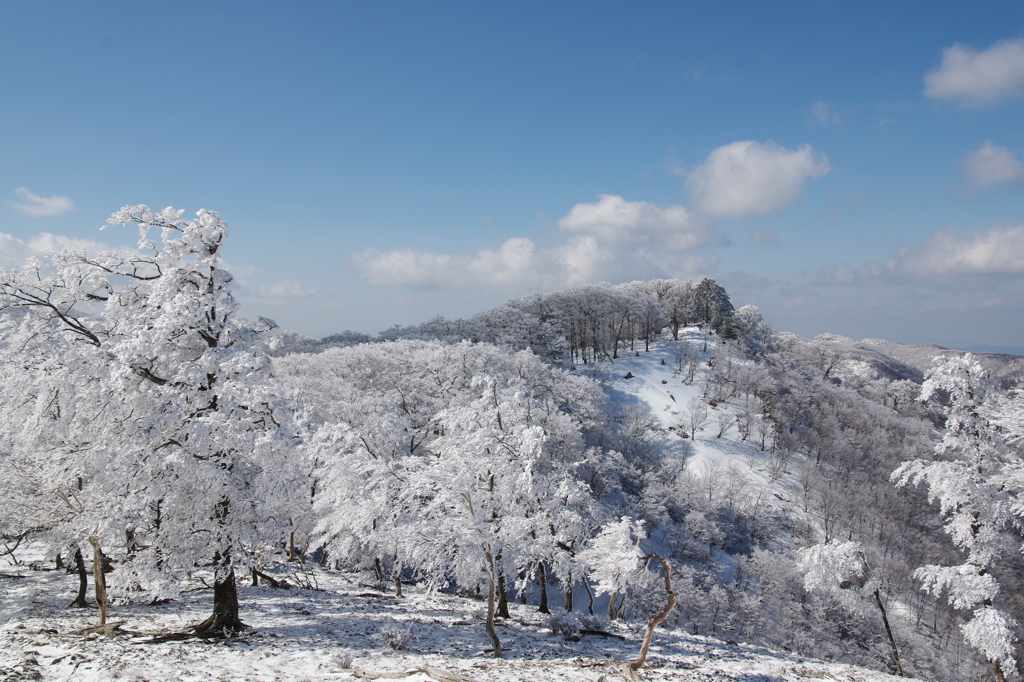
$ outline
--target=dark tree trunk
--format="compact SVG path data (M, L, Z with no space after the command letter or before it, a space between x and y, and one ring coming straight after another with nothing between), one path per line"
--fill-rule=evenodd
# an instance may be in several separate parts
M79 585L77 598L69 605L73 607L86 608L90 605L86 602L86 595L88 583L87 573L85 563L80 548L76 548L74 556L75 565L79 578Z
M894 661L895 669L898 676L903 677L904 675L901 664L896 643L888 620L886 611L880 598L879 590L874 590L874 596L882 617L884 625L889 641Z
M507 593L505 577L502 572L501 574L499 571L497 583L497 616L506 619L510 619L511 617L508 606Z
M254 566L251 570L251 580L253 588L259 586L259 574L256 568Z
M571 613L573 610L573 589L571 585L564 591L564 602L565 610Z
M243 630L248 627L240 621L237 591L233 567L223 562L218 557L215 561L214 602L212 615L193 629L199 634L214 634L221 635Z
M538 575L540 590L540 597L539 612L547 614L550 613L548 605L547 592L546 575L543 562L539 562L538 567Z
M588 609L589 615L593 616L594 614L593 603L594 605L594 596L593 591L590 587L588 582L585 578L584 583L583 583L588 595Z

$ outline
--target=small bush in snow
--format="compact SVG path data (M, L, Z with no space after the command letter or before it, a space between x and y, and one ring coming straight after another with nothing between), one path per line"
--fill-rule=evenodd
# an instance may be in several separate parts
M553 634L561 634L564 639L572 641L579 641L581 627L580 620L576 613L566 612L552 613L547 619L546 626L551 630Z
M609 626L609 622L606 618L594 615L586 615L580 614L578 617L580 625L580 629L583 631L595 631L606 632Z
M351 669L353 661L353 656L347 652L342 652L334 656L332 660L333 663L337 668L346 670Z
M412 633L411 626L403 628L396 626L383 626L378 633L378 637L383 644L389 648L396 651L405 650L411 639Z

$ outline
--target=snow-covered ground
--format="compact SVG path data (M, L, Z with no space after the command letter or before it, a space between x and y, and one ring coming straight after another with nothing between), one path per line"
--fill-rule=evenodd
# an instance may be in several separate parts
M684 460L689 471L700 477L712 466L723 476L731 467L747 480L747 489L763 496L762 504L793 513L797 484L794 473L798 470L803 456L795 452L787 466L773 472L771 453L759 449L759 440L754 432L745 441L741 438L735 420L743 408L741 396L719 401L708 407L707 421L692 439L681 437L677 421L684 415L691 400L704 394L705 384L711 371L708 365L717 344L715 337L707 336L697 326L680 329L679 343L688 343L699 353L700 361L692 382L688 382L686 372L675 372L675 342L662 340L651 343L649 352L643 350L643 342L637 342L635 351L623 350L620 357L612 362L599 363L597 371L580 365L576 371L582 374L597 375L612 403L625 404L636 402L645 403L658 419L663 430L663 451L669 456L677 456ZM728 359L737 375L750 362L731 355ZM732 424L719 438L718 413L729 416ZM726 353L719 360L726 361Z
M509 604L514 618L497 624L506 655L501 661L491 658L483 623L485 603L471 598L429 593L410 585L400 600L380 593L365 576L310 567L300 581L293 576L295 565L278 564L275 573L295 584L315 584L318 589L253 587L240 578L241 618L254 629L228 641L193 640L146 643L155 635L181 631L203 619L211 607L212 593L198 572L179 600L157 605L113 604L107 619L125 622L122 633L112 637L74 634L97 622L97 610L69 608L78 580L62 570L35 570L23 565L0 565L0 680L343 680L429 668L459 674L471 680L588 681L622 679L622 662L635 658L643 636L643 623L610 623L608 631L625 639L588 634L576 643L551 632L535 606ZM693 439L682 439L676 425L691 399L703 393L711 340L692 383L674 371L675 355L671 342L653 343L650 352L625 352L613 363L601 363L596 369L614 403L645 402L660 421L662 442L669 456L679 456L695 476L707 475L711 467L741 472L764 505L791 509L793 474L771 475L769 454L758 449L755 437L742 442L735 425L720 437L716 413L740 414L742 397L723 401L709 408L709 420ZM690 635L679 629L659 628L641 676L650 680L723 680L764 681L817 679L870 681L896 679L884 673ZM382 628L410 628L411 638L404 651L391 650L379 638ZM702 351L705 339L697 329L686 329L682 337ZM30 548L18 556L26 561L42 558ZM435 679L420 673L401 678L414 681ZM595 368L580 366L576 372L595 374ZM716 561L724 566L730 559L721 552Z
M211 591L198 581L178 600L158 605L112 604L108 620L125 622L122 634L113 637L74 634L97 622L97 610L69 608L78 580L62 570L35 570L23 565L0 568L0 681L29 680L354 680L364 673L399 673L419 668L438 669L479 681L587 681L622 679L622 661L634 659L644 634L641 624L611 624L608 629L625 640L585 634L579 642L567 641L545 628L545 618L534 606L510 605L514 619L498 623L498 633L506 650L504 660L491 658L483 624L483 601L441 594L431 595L409 585L400 600L381 593L361 581L357 574L311 569L319 590L239 586L243 620L254 629L230 641L189 640L150 644L146 640L163 633L180 631L204 618L212 600ZM741 680L745 682L812 679L864 681L897 679L885 674L841 664L819 662L753 646L729 644L671 629L658 629L642 676L649 680ZM382 627L411 628L411 639L405 651L389 650L378 637ZM276 577L285 577L294 569L279 564ZM415 681L434 679L421 673L403 679Z

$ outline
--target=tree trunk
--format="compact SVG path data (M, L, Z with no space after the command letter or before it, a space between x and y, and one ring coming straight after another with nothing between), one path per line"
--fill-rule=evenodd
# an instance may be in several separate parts
M503 573L499 572L497 582L497 615L502 618L507 619L511 619L511 615L508 606L506 582Z
M1002 670L1000 661L996 659L993 663L993 671L996 682L1005 682L1005 678Z
M493 655L496 658L502 658L502 648L494 626L496 583L495 566L492 553L488 544L483 542L482 546L487 564L488 574L488 592L486 626L487 633L492 645Z
M879 590L875 589L874 593L875 601L880 611L891 648L896 672L898 676L903 677L904 675L901 664L896 643L888 620L886 611L880 598Z
M588 595L588 609L589 615L594 616L593 602L594 604L594 595L592 590L589 585L588 581L585 578L583 583Z
M214 560L215 571L214 590L214 603L212 615L195 627L194 631L199 634L213 634L222 635L243 630L248 627L240 621L238 614L238 599L234 571L229 559L223 558L218 554Z
M616 619L618 614L616 606L616 603L618 599L618 595L617 592L611 592L608 605L608 617L611 622Z
M259 573L254 566L251 570L251 581L253 587L257 587L259 583Z
M548 605L547 592L546 575L543 562L539 562L538 567L538 577L540 589L540 598L539 611L540 613L549 614L550 612Z
M100 612L100 616L99 625L105 625L108 602L106 594L104 568L105 558L101 550L98 538L91 535L88 539L94 550L94 557L93 572L96 601Z
M671 589L671 570L667 561L658 555L650 554L643 558L643 560L657 559L662 563L665 573L665 587L668 598L668 602L663 610L649 621L639 655L636 661L625 666L634 674L644 664L655 627L667 618L676 602L676 596Z
M79 585L77 597L69 606L81 608L86 608L90 605L86 602L87 583L88 585L87 572L83 556L80 548L76 548L74 558L76 568L79 578Z
M564 604L566 612L572 613L573 609L573 588L571 583L564 593Z

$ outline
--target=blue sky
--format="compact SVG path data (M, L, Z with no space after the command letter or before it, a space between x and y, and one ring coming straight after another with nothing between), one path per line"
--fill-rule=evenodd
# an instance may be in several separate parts
M1024 4L797 2L787 3L479 3L10 3L0 20L0 197L0 267L61 244L132 245L133 234L97 230L111 212L127 204L218 210L233 230L225 257L238 279L244 315L268 315L286 327L317 337L347 328L370 332L442 315L470 315L517 295L596 281L711 276L727 287L736 305L757 304L773 327L809 336L824 332L957 346L1024 344Z

